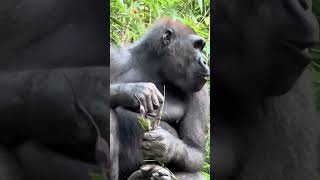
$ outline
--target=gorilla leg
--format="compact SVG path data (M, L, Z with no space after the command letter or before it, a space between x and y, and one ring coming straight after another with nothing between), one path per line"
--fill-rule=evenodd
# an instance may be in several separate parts
M147 164L141 167L140 170L137 171L132 174L128 179L129 180L150 180L151 178L156 179L167 180L173 180L173 178L170 171L162 166L158 165L150 164L151 165ZM200 172L195 173L183 172L177 172L175 173L174 173L177 178L183 180L205 180L205 179Z
M118 180L119 164L119 143L118 130L118 121L115 113L111 108L110 113L110 143L111 147L110 152L110 163L111 161L110 167L111 165L110 172L110 179L113 180Z
M18 162L14 154L15 153L10 152L3 148L0 148L0 179L3 180L22 180L23 178L22 170L19 166Z
M175 175L178 179L189 180L205 180L205 179L200 172L196 173L195 173L179 172L178 173L174 173Z

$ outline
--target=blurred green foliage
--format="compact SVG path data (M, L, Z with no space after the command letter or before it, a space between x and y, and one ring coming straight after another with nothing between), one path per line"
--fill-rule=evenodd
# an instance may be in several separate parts
M135 41L140 38L151 25L158 19L162 17L168 17L179 21L191 27L206 40L206 45L204 49L204 54L209 60L210 58L210 0L110 0L110 40L112 45L125 45ZM210 138L208 134L206 145L206 160L203 166L203 175L209 180L210 178Z
M110 5L110 37L112 45L121 45L129 43L139 39L150 26L158 19L162 17L169 17L180 21L192 27L196 32L207 40L207 44L204 51L207 56L209 55L210 43L210 31L209 27L210 21L210 11L209 0L138 0L111 0Z

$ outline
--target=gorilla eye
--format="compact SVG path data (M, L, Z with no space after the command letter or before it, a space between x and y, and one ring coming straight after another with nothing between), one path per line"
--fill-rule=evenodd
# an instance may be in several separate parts
M165 46L169 45L173 32L173 30L169 29L167 29L163 35L163 41L164 45L167 45Z
M202 51L205 46L205 41L201 39L197 40L194 42L194 48L197 49L201 50Z
M307 1L305 0L299 0L299 2L303 9L308 10L309 9L309 5Z

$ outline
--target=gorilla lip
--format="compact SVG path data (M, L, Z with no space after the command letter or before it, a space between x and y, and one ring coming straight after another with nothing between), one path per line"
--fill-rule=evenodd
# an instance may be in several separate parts
M199 76L200 78L205 80L209 80L210 75L208 74L198 74L198 78Z
M292 50L296 53L300 55L306 60L310 61L312 58L312 57L308 49L312 47L317 43L313 41L311 42L304 42L294 41L286 40L288 41L283 41L283 44L287 47Z

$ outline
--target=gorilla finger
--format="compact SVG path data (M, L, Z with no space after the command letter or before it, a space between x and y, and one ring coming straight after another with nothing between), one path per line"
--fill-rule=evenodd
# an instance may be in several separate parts
M142 106L144 105L140 105L140 106L139 110L140 114L144 114L145 112L145 108Z
M145 142L142 142L142 148L146 149L147 150L151 148L152 147L152 143L147 141L143 141Z
M164 99L163 95L161 93L158 89L155 89L155 92L157 95L160 103L163 103Z
M143 136L143 139L151 141L163 140L164 138L160 135L157 133L154 132L156 131L148 131L150 132L145 132Z
M154 173L158 173L159 171L160 170L164 168L163 166L157 165L151 170L152 174Z
M142 153L146 160L147 159L154 159L155 157L153 153L154 152L150 152L152 151L142 149Z
M171 175L169 171L165 168L161 168L163 169L160 169L157 173L162 176L170 176Z
M170 176L154 176L154 179L157 180L171 180Z
M159 108L160 104L158 98L156 94L152 93L152 95L151 96L154 108L155 109Z
M173 179L169 176L161 176L156 179L157 180L169 180Z
M155 164L145 164L141 166L140 169L142 171L146 171L144 172L149 171L150 171L156 166L158 165Z
M147 110L148 106L147 108L147 103L144 95L140 94L138 96L142 106L144 107L144 110Z
M164 154L162 153L167 151L166 145L165 144L160 142L161 141L150 141L152 142L145 141L145 143L142 143L142 148L145 150L152 150L152 153L155 155L159 156L163 155Z
M153 104L151 96L151 95L152 94L148 95L147 94L146 99L148 110L148 112L153 112L154 108L153 109Z

